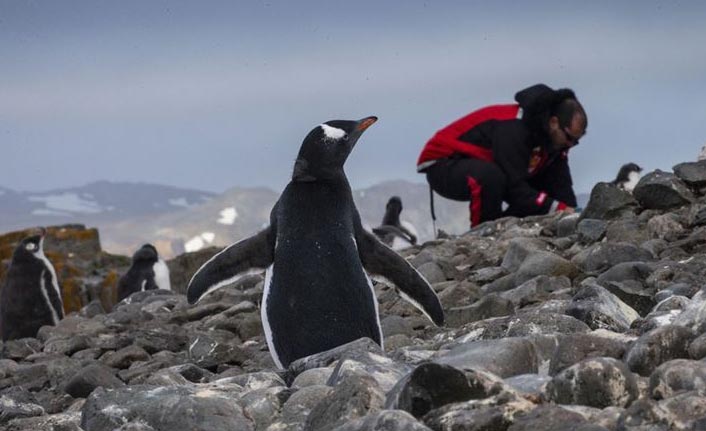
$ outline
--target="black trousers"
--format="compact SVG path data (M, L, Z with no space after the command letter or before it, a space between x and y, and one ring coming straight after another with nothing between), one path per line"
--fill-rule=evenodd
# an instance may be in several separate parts
M493 163L476 159L464 158L452 158L450 159L441 159L426 169L427 180L433 190L444 198L460 201L470 201L469 209L471 226L501 217L503 213L502 206L507 186L507 178L501 169Z

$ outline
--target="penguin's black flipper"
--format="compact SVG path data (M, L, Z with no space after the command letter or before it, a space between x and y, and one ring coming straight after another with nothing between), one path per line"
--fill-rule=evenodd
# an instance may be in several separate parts
M187 301L192 304L196 302L206 293L227 285L239 278L239 274L249 269L266 268L273 262L274 255L275 231L271 226L255 235L233 244L214 256L197 270L191 279L187 288Z
M356 230L356 240L361 261L368 272L382 276L393 282L397 287L402 297L410 302L418 308L437 325L440 326L444 324L444 313L438 297L428 282L418 273L414 267L398 254L378 240L374 235L360 228Z

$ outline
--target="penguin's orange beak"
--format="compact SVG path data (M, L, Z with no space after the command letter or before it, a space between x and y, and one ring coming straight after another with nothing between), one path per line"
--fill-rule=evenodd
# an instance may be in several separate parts
M357 131L362 133L364 131L378 120L378 118L374 116L370 116L359 121L356 130Z

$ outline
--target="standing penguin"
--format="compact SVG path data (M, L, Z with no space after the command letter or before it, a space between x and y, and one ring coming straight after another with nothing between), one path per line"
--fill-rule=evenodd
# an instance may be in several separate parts
M169 269L164 261L160 259L156 248L150 244L145 244L135 252L132 258L132 262L131 266L128 270L120 279L118 283L118 302L129 296L134 292L158 289L171 290L170 283Z
M272 210L269 227L253 236L231 245L204 264L193 276L187 289L187 300L192 304L207 292L232 283L242 272L255 268L267 268L261 310L262 321L269 350L277 366L286 367L294 360L339 346L362 337L369 337L381 346L383 341L375 292L366 271L386 277L400 289L401 295L419 308L437 325L443 324L444 316L440 302L429 284L410 264L363 228L343 166L359 137L378 118L368 117L358 121L332 120L316 127L305 137L296 160L292 178Z
M634 163L627 163L622 165L615 179L610 183L621 189L630 193L631 193L639 181L642 168Z
M372 229L375 234L386 244L396 250L403 248L407 245L415 245L417 240L416 235L406 226L404 226L400 220L400 215L403 209L401 199L397 196L393 196L388 201L386 205L386 211L382 221L381 226Z
M62 296L55 269L43 252L43 242L47 231L41 227L40 233L23 239L16 248L6 275L5 283L0 294L0 330L3 341L27 337L35 337L40 327L46 325L56 325L64 316Z

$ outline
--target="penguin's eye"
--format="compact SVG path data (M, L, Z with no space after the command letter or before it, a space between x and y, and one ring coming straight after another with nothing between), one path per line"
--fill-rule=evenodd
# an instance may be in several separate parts
M25 246L26 250L31 251L37 250L35 249L37 248L36 244L32 243L27 243Z

